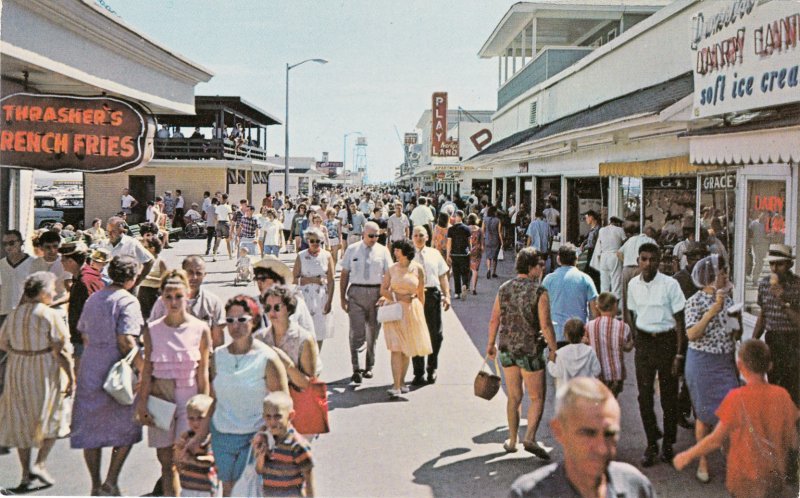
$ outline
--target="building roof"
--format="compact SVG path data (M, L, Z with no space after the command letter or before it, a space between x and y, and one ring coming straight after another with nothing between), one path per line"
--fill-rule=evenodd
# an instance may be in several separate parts
M493 110L475 110L453 109L448 109L447 114L448 129L460 122L475 122L490 123L492 115L496 112ZM430 126L432 119L432 109L426 109L422 114L418 121L416 127L423 130Z
M687 73L672 79L610 100L546 124L526 129L497 141L469 159L470 160L498 153L527 142L534 142L556 134L588 127L635 115L658 113L689 95L693 93L693 80L692 73Z
M237 116L237 121L246 121L254 125L265 126L282 124L281 120L238 96L198 96L195 97L195 115L172 115L158 116L158 120L173 126L185 126L192 127L196 126L207 127L217 120L220 109ZM230 127L234 123L224 123Z
M535 16L539 21L545 19L545 23L537 22L537 38L544 36L547 45L570 45L568 31L576 29L581 30L589 29L599 20L618 20L622 14L653 14L674 0L537 0L528 2L518 2L511 6L490 35L478 53L481 58L488 58L503 55L511 42Z

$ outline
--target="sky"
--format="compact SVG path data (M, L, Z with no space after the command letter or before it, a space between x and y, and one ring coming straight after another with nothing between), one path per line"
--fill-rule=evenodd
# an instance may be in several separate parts
M432 92L447 91L450 109L496 110L497 60L480 58L476 54L513 2L509 0L356 0L338 1L282 0L223 1L217 0L101 0L128 24L165 46L214 72L211 82L197 85L195 95L237 95L283 121L285 117L285 66L311 58L328 59L328 65L308 63L290 70L290 156L313 156L320 160L323 150L329 153L329 161L342 161L345 133L359 131L366 136L369 181L392 180L395 168L403 161L403 152L395 128L399 133L412 132L423 111L430 108ZM284 154L284 129L282 125L268 127L267 149L270 154ZM348 137L347 164L351 166L356 134Z

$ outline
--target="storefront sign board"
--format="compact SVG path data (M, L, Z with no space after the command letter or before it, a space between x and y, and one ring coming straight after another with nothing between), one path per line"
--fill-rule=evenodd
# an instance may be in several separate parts
M135 104L111 97L88 97L23 93L15 93L0 99L3 126L0 132L0 164L53 172L79 171L93 173L125 171L145 164L153 157L153 137L156 123Z
M736 174L730 173L726 175L722 174L718 175L710 175L702 177L702 189L706 191L726 190L724 189L732 190L736 189Z
M416 133L405 133L404 136L404 144L407 145L413 145L418 143L418 134Z
M726 1L710 3L710 7L694 15L694 32L691 41L694 51L694 94L693 117L702 118L800 102L800 3L793 1L773 1L759 6L755 0Z
M448 139L447 134L447 92L435 92L432 96L432 116L431 139L431 156L442 157L459 157L459 146L458 141L452 141Z

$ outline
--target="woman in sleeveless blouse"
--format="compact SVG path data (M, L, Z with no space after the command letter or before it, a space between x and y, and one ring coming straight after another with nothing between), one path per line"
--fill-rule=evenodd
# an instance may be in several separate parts
M537 442L535 438L544 408L546 390L544 369L547 361L544 354L545 344L549 348L551 361L555 359L556 343L550 315L549 297L546 290L538 285L545 264L541 254L529 246L518 253L516 261L516 277L500 286L493 308L489 326L489 335L486 353L488 358L494 359L498 352L495 342L499 336L499 359L504 371L504 377L508 390L507 413L509 429L509 438L503 445L506 452L516 452L520 417L520 408L524 385L530 399L530 405L527 414L527 429L523 442L525 450L544 460L549 460L549 454Z
M385 275L381 288L381 298L378 302L379 305L397 302L401 303L403 312L401 320L383 323L384 335L387 347L391 353L391 361L393 380L393 387L388 391L391 397L395 398L408 391L404 381L409 366L410 358L416 356L426 356L432 353L432 346L424 315L425 288L424 283L424 268L413 260L416 251L409 240L401 240L393 243L393 251L396 261Z
M207 324L188 313L186 304L189 293L188 279L184 270L173 270L163 274L161 282L161 299L167 311L165 316L148 323L143 336L145 349L144 362L136 410L138 420L144 425L149 425L148 442L150 447L156 448L158 460L161 464L162 486L165 496L180 496L179 476L173 461L173 446L189 428L186 407L187 400L196 394L209 394L209 357L212 342L210 330ZM176 409L171 427L165 430L155 427L146 407L150 395L176 403Z
M324 240L324 233L317 228L311 227L305 233L305 238L309 245L308 249L301 251L296 258L293 271L294 282L298 287L312 316L318 349L321 350L323 341L333 337L334 329L333 323L332 304L334 292L334 263L331 255L328 251L321 249L321 245Z

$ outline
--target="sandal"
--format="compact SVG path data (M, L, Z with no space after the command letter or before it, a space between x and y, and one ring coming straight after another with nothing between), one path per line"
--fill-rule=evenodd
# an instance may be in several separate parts
M711 478L707 470L705 471L702 470L698 468L697 472L696 473L696 479L700 482L704 484L708 484L710 482Z
M44 467L38 466L34 466L35 470L31 469L30 474L31 479L36 479L48 486L52 486L55 484L55 480Z
M536 442L523 442L523 446L526 451L534 455L543 460L549 461L550 457L549 453Z
M503 448L506 452L507 453L514 453L518 451L518 448L515 446L511 446L511 441L507 439L503 444Z

